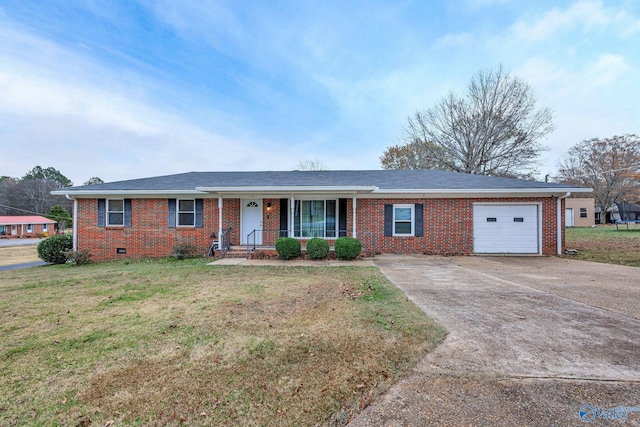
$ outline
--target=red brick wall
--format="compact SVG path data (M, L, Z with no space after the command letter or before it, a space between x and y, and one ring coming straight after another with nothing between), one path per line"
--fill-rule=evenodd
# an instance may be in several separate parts
M473 253L473 202L525 202L542 203L542 253L550 255L557 253L557 198L479 199L407 199L357 199L357 238L361 240L365 250L371 250L375 240L377 252L390 253L440 254L445 255ZM203 199L203 228L183 227L169 228L167 224L168 208L167 199L132 199L132 227L97 227L97 199L79 199L78 204L78 248L90 250L96 260L155 257L168 256L176 244L183 243L195 244L204 253L209 244L211 231L218 233L218 199ZM386 204L424 203L424 228L422 237L384 237L384 205ZM231 245L240 244L240 199L223 199L223 229L232 228ZM279 199L263 199L263 222L265 230L279 230L280 222ZM347 199L347 228L351 236L353 231L352 199ZM273 244L276 234L264 237L264 244ZM116 248L126 248L126 255L116 254ZM271 203L271 209L267 210L267 203ZM564 215L564 201L561 210Z
M433 254L448 255L473 253L473 204L479 202L530 202L542 204L542 254L555 255L557 251L556 213L557 211L556 198L479 199L361 199L357 200L357 237L363 241L363 246L370 251L374 241L378 251L383 253L422 254ZM424 228L422 237L384 237L384 204L411 204L419 203L424 204ZM351 211L347 214L351 217Z
M185 227L179 227L169 228L167 223L168 213L168 204L167 199L132 199L132 227L117 226L97 227L97 199L79 199L77 224L78 230L78 249L87 249L91 251L94 260L107 260L127 258L140 258L169 256L175 244L188 243L197 246L204 253L210 242L210 233L218 230L218 199L203 199L203 228ZM116 248L126 248L126 255L116 253Z

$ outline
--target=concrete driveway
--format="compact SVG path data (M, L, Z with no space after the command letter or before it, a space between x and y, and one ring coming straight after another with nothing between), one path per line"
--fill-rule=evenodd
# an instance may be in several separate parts
M355 419L350 426L491 425L583 425L588 421L593 425L609 425L623 421L628 425L640 425L640 269L546 257L452 257L382 256L375 259L375 264L418 305L449 330L450 334L443 344L425 358L414 371ZM608 415L617 419L601 419Z

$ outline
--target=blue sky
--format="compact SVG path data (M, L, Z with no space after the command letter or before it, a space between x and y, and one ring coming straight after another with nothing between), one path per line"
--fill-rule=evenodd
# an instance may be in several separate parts
M446 1L250 1L160 0L156 1L76 0L55 1L4 0L0 8L0 175L20 177L35 165L54 166L78 185L94 175L108 181L191 171L218 170L292 170L303 160L319 160L329 169L378 169L384 149L398 142L408 114L430 107L450 91L463 92L474 73L501 65L530 84L540 105L555 110L556 131L543 142L550 148L543 157L540 177L555 172L558 158L573 144L588 138L640 132L640 2L635 0L589 1L452 0Z

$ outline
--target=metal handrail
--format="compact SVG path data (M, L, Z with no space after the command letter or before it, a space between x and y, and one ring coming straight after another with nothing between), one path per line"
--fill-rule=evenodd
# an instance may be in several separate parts
M224 257L230 248L231 244L230 234L232 229L233 228L229 228L224 230L223 230L221 235L219 239L220 251L220 258L224 258Z

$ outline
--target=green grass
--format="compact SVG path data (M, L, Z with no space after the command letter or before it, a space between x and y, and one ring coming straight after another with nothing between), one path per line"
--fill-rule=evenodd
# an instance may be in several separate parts
M574 258L591 261L640 267L640 225L629 225L629 230L621 227L617 230L615 225L606 225L588 228L566 228L566 245L567 249L577 249L579 254L571 256Z
M0 425L105 425L109 420L118 425L342 425L392 384L447 335L444 330L427 317L373 267L209 267L200 259L180 261L167 260L94 264L82 267L52 266L0 272Z

